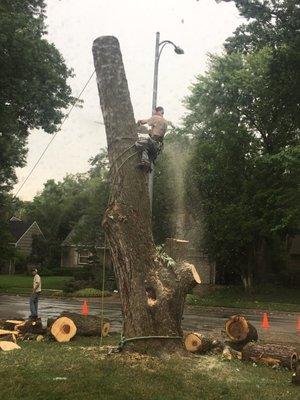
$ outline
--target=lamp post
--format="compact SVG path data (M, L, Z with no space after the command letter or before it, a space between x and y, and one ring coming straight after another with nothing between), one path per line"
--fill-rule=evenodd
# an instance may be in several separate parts
M165 41L160 42L160 34L158 31L156 34L155 54L154 73L153 85L152 106L152 116L155 112L155 109L157 105L158 80L158 70L160 57L163 50L166 45L171 44L174 48L175 53L179 55L184 54L184 51L179 46L175 45L172 41L168 40L163 40ZM154 172L154 168L149 176L149 187L150 209L152 215L153 197L153 186Z

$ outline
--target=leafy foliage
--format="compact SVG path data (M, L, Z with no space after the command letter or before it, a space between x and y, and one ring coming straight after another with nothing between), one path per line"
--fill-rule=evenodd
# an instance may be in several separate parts
M227 53L222 56L211 56L208 74L198 77L186 102L189 112L184 122L184 132L193 133L197 140L192 165L192 173L187 176L188 188L197 187L198 195L190 198L190 204L198 219L202 218L204 222L206 248L211 258L216 260L221 275L234 271L240 275L246 287L251 287L254 278L262 278L269 271L278 271L284 267L284 257L277 257L275 262L273 243L284 243L287 235L293 235L299 228L299 187L300 159L299 134L300 122L299 118L300 56L294 11L286 1L281 2L248 0L235 0L239 10L250 22L239 27L232 38L228 39L226 45ZM264 35L272 35L272 41L268 41ZM285 35L281 35L283 22ZM282 265L276 265L281 258ZM276 22L273 15L276 11ZM284 22L280 21L285 14Z
M54 133L63 116L62 109L66 108L74 99L71 95L71 90L66 82L73 72L67 68L61 55L54 45L46 40L45 15L46 6L44 0L18 0L12 1L2 0L0 6L0 163L1 167L0 176L0 212L1 230L9 212L6 194L16 181L15 168L24 166L25 164L27 138L30 130L40 128L49 133ZM8 249L8 240L2 236L0 240L0 245Z
M34 198L32 202L27 205L25 211L25 218L37 221L43 232L46 240L43 244L40 238L35 243L33 255L36 261L42 262L50 267L54 267L60 265L61 245L73 228L75 227L75 232L72 240L76 243L89 246L96 246L103 243L103 232L101 228L102 217L107 203L108 189L107 182L103 175L91 177L87 174L67 175L62 182L56 182L52 180L47 181L42 192Z

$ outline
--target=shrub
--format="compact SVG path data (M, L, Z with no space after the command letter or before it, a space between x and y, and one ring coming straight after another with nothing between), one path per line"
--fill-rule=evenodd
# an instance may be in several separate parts
M83 288L85 289L81 289L73 293L74 296L79 297L102 297L102 291L98 289L92 288ZM110 295L111 294L107 291L104 291L104 297L106 297Z
M88 281L82 280L75 280L74 278L67 282L66 282L63 288L63 291L67 293L71 293L81 289L83 289L90 286L92 284Z
M56 276L74 276L74 268L66 268L58 267L60 268L55 268L51 269L51 275Z
M93 281L95 278L95 268L94 268L90 266L85 266L87 267L78 268L74 269L74 271L73 275L75 280Z

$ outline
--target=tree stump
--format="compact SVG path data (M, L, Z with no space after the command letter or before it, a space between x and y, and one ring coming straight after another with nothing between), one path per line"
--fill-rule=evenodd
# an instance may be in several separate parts
M227 335L230 340L226 341L226 345L231 346L234 350L239 351L248 343L252 341L258 341L258 336L256 328L252 324L247 321L245 317L236 315L230 317L225 324L225 330Z
M93 52L100 102L106 131L109 159L111 167L111 191L109 204L104 216L103 225L110 248L119 290L123 316L123 334L127 340L126 347L146 354L163 350L171 352L183 350L181 322L186 294L201 280L191 264L184 262L171 265L158 253L154 244L151 227L150 204L148 190L148 175L136 168L140 158L133 144L138 139L136 125L118 40L111 36L103 36L93 42ZM133 341L127 339L141 338Z
M279 344L265 344L249 343L242 349L242 359L248 361L252 361L268 365L276 365L285 367L289 369L294 369L296 365L297 361L299 357L296 351L296 348L292 346L286 346Z

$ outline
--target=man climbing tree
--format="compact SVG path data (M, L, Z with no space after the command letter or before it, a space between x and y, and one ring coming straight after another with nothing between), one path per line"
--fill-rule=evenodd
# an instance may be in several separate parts
M159 106L155 108L155 113L151 118L147 119L139 120L137 125L143 125L147 124L151 128L148 132L150 138L145 138L139 139L136 143L136 147L142 151L141 157L141 161L137 167L146 172L151 172L151 163L155 161L163 145L163 139L168 127L168 121L163 117L164 113L163 107Z

